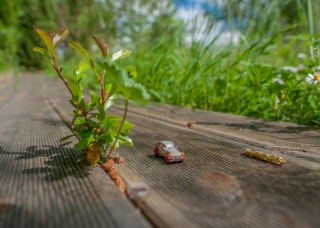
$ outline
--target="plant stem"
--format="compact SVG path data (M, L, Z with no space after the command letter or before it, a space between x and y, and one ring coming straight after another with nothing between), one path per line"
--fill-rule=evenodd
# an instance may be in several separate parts
M313 28L313 22L312 5L312 1L310 0L308 0L308 19L309 29L309 33L312 43L313 41L313 33L314 35ZM313 61L314 59L314 55L312 46L310 44L309 50L310 48L310 56Z
M62 74L56 63L55 59L54 61L54 65L52 65L53 67L56 71L58 75L62 80L68 89L71 94L72 97L73 95L73 94L68 83L67 83L62 75Z
M128 99L126 99L125 102L125 108L122 122L117 134L115 141L106 159L106 161L108 161L113 150L116 144L118 139L123 126L126 118L128 107Z
M73 94L70 87L69 83L65 81L65 80L61 72L61 71L58 66L55 59L54 60L54 64L52 64L53 67L56 71L58 75L62 80L68 89L72 97L73 97ZM76 104L78 107L82 112L85 119L88 120L87 116L88 112L85 111L77 101ZM77 117L75 117L72 122L72 126L73 124L73 123L76 118Z
M105 71L106 73L105 69L103 69L102 74L100 76L99 80L101 88L101 93L102 105L103 107L106 101L106 96L107 98L105 91L104 85L104 81Z

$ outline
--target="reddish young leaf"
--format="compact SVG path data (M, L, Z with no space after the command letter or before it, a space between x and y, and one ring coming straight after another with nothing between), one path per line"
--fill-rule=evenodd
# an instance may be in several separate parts
M109 50L109 45L105 44L101 39L93 35L94 36L91 36L97 44L101 52L101 55L105 58L107 57Z
M43 41L46 45L49 53L53 59L55 56L55 48L53 44L49 35L45 32L35 26L33 26L33 27Z
M53 41L53 34L51 30L47 32L48 35L52 43Z
M66 39L68 37L69 33L70 32L66 29L63 29L59 30L57 34L53 37L53 43L56 48L60 42L61 43L64 39Z

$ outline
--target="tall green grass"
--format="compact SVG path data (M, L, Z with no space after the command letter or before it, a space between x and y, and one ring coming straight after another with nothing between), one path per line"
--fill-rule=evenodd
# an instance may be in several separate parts
M223 112L275 120L288 121L307 124L312 124L311 120L320 121L318 108L319 100L318 91L305 83L303 79L309 71L305 70L294 74L295 80L298 84L294 90L288 92L284 89L280 91L285 99L279 113L275 111L275 106L274 102L280 94L272 93L266 94L261 88L273 88L280 73L287 76L291 73L280 69L285 66L297 66L303 63L310 71L311 66L316 66L316 60L311 50L312 63L307 59L298 59L296 54L301 53L308 54L309 50L306 45L307 41L314 39L313 34L319 27L319 22L313 21L311 9L315 11L318 6L311 7L311 0L306 4L301 0L283 2L273 1L264 2L256 0L243 8L229 0L224 6L225 17L227 21L226 30L239 37L238 43L228 42L220 43L222 33L212 36L212 31L221 18L216 15L209 14L194 19L194 25L191 33L192 41L186 43L186 25L179 20L170 18L165 21L157 21L169 25L156 36L153 30L144 33L143 40L141 37L125 47L133 51L132 57L119 64L135 65L139 74L138 81L146 86L154 101L193 108ZM273 68L273 73L263 80L263 84L258 85L248 77L247 68L257 64ZM287 8L297 7L294 13L299 20L289 23L285 21L284 13ZM198 35L197 24L205 24L206 28L201 31L202 40L197 39ZM88 81L89 86L93 84Z
M274 120L275 116L274 108L269 100L276 98L271 98L262 93L261 88L249 80L246 69L250 65L259 64L271 67L276 71L287 65L296 66L302 63L309 64L296 58L299 52L307 53L307 49L303 44L306 40L299 31L299 25L283 25L282 9L284 5L272 0L268 5L263 5L260 1L256 1L250 14L244 16L239 12L228 7L229 29L240 36L239 44L227 43L222 44L218 42L220 34L214 37L208 43L208 39L201 41L193 39L191 44L185 44L184 39L185 34L183 29L178 29L164 34L151 42L145 43L135 50L132 60L137 67L140 74L139 80L147 87L152 95L153 100L161 102L201 109L251 116ZM281 120L308 124L310 119L319 119L315 110L317 99L314 93L299 89L286 94L286 106L282 108ZM218 20L213 16L208 15L205 22L208 26L203 35L204 37L208 37ZM274 74L265 79L265 86L272 86L273 80L278 75ZM238 27L231 26L235 17L239 19ZM306 76L306 72L301 72L300 77L297 73L297 81ZM302 86L308 87L302 82ZM195 37L196 33L191 35Z

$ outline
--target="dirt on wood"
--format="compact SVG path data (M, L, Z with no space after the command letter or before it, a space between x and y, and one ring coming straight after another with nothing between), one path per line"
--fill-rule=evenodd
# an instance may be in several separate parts
M109 160L102 164L101 167L102 169L106 171L106 172L115 183L123 194L127 195L125 188L125 185L122 179L118 173L113 165L114 165L114 159L109 159ZM121 159L120 157L119 160ZM122 162L117 162L120 163Z

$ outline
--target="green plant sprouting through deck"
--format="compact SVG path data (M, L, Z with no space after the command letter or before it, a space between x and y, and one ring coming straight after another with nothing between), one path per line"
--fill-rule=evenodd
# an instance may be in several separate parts
M74 108L73 113L72 130L75 134L59 139L63 141L75 135L80 138L79 142L74 147L79 148L86 149L87 153L87 161L91 164L97 163L102 157L102 155L107 154L106 160L108 160L112 152L116 150L121 145L133 146L133 142L128 135L134 126L126 120L126 117L129 99L134 99L144 104L149 99L149 95L144 87L140 83L134 82L138 74L134 66L128 66L123 69L116 65L114 61L127 57L132 53L129 50L123 49L115 53L108 59L109 46L96 36L91 36L101 50L101 56L94 61L89 55L87 51L79 44L70 40L68 44L79 52L83 56L87 63L82 62L74 69L72 77L64 76L63 69L58 66L56 55L56 47L64 40L68 37L69 33L68 29L61 29L53 36L51 31L45 32L34 26L35 30L46 45L47 49L36 47L33 50L38 52L47 58L69 91L72 99L69 101ZM100 94L90 90L91 99L86 103L83 91L82 80L90 67L94 73L100 86ZM118 93L124 96L125 102L125 108L123 117L110 115L106 114L107 109L116 101ZM103 69L99 75L96 65L97 64ZM112 80L111 84L105 83Z

